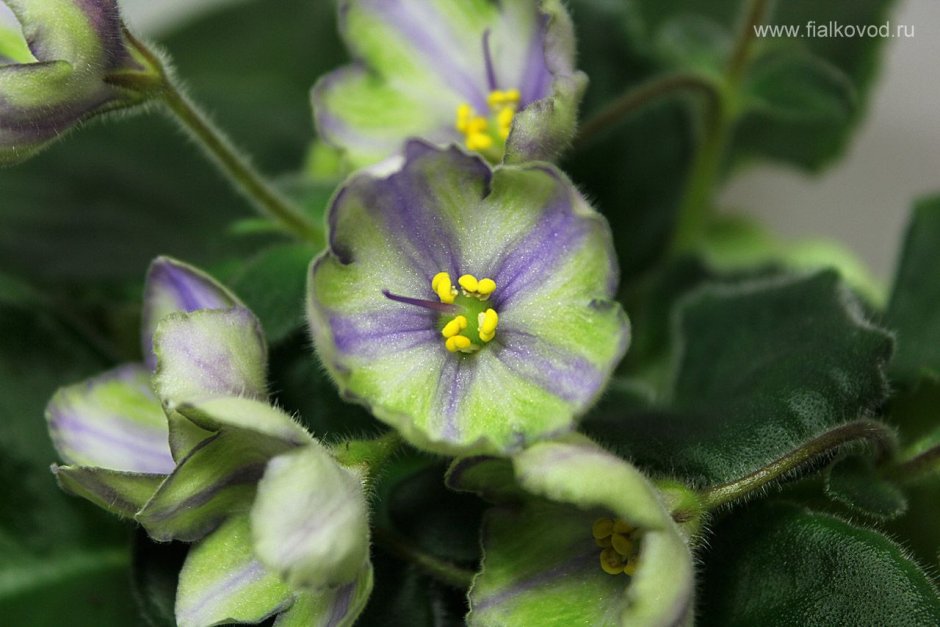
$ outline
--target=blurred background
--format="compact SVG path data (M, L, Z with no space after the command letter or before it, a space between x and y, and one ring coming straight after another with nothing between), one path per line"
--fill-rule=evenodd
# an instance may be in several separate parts
M132 540L131 527L58 490L47 468L57 458L46 433L42 410L54 390L140 356L137 323L143 274L155 254L169 254L203 266L230 285L255 311L272 312L286 333L301 329L306 252L272 257L265 251L284 241L270 234L233 230L232 223L253 216L243 200L234 194L171 122L160 115L144 115L113 123L93 122L27 164L0 172L0 625L91 627L139 624L135 597L172 625L175 555ZM936 190L940 171L940 90L935 67L940 56L940 1L907 0L894 4L891 23L913 25L916 35L882 42L876 74L857 130L851 132L854 117L834 132L836 148L826 158L824 141L813 142L818 126L798 127L796 149L805 161L829 163L816 176L771 161L750 145L719 196L722 207L757 217L783 238L830 236L845 243L887 284L911 205L919 196ZM333 3L325 0L121 0L128 23L165 46L192 94L264 171L275 174L295 172L305 160L313 131L307 92L318 76L346 62L347 55L336 33ZM686 101L675 100L641 113L563 165L611 217L625 274L641 275L661 250L689 159L693 124ZM582 40L582 60L593 81L584 108L593 112L627 87L669 67L655 49L653 27L637 35L631 7L652 23L683 4L680 0L570 0ZM317 369L303 341L293 354L280 355L285 407L318 403ZM877 14L889 0L779 0L778 7L811 15L824 11ZM870 42L834 42L849 52L821 50L828 62L838 61L864 93ZM737 10L738 0L693 4L715 21ZM320 212L333 187L301 189L299 201ZM834 158L843 136L848 138L844 153ZM0 20L11 19L0 2ZM169 558L169 568L150 568ZM279 181L289 189L291 176Z
M725 205L754 215L783 237L823 235L842 240L865 261L878 279L886 280L891 276L911 200L934 190L940 165L940 84L933 75L933 67L940 54L940 2L933 0L904 0L896 5L891 22L915 27L915 37L887 40L880 71L866 116L843 158L817 176L801 173L789 168L762 164L735 174L720 199ZM124 0L130 22L151 35L158 34L185 20L223 5L245 0Z

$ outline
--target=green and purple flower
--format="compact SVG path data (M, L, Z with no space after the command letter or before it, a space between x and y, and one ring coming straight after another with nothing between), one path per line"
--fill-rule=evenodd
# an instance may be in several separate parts
M622 309L613 299L618 273L608 225L559 170L545 163L491 168L482 160L457 148L439 149L420 142L410 142L402 169L386 178L357 174L337 193L329 213L329 249L313 263L309 285L308 312L317 353L345 395L368 406L377 417L393 426L415 445L441 452L503 452L521 449L530 442L570 431L576 417L592 405L627 346L630 326Z
M691 624L694 590L694 567L686 537L670 515L666 498L635 468L579 435L559 441L539 443L512 458L512 471L500 471L508 462L489 458L470 458L456 461L448 475L448 484L455 488L478 492L485 495L502 494L503 503L487 512L482 535L483 563L470 591L469 625L484 627L508 625L610 625L660 627ZM514 482L520 492L507 499L506 482Z
M339 10L340 30L356 62L324 77L313 89L313 104L318 131L323 139L344 151L352 167L371 165L401 152L407 139L416 137L438 144L457 143L486 157L491 163L554 159L573 137L578 106L587 78L574 67L575 44L572 24L560 0L342 0Z
M125 30L115 0L4 0L22 25L22 35L0 28L0 86L0 166L19 162L34 154L82 121L99 114L140 104L150 97L150 90L159 84L160 72Z
M266 387L267 345L257 318L230 292L201 271L162 257L151 266L145 291L143 341L147 364L131 364L81 384L63 389L50 402L47 413L52 439L66 465L52 467L62 487L112 512L137 520L154 540L194 542L181 573L176 605L177 623L183 627L200 627L229 622L256 623L278 613L278 625L351 624L364 605L372 588L365 468L344 466L291 417L269 403Z

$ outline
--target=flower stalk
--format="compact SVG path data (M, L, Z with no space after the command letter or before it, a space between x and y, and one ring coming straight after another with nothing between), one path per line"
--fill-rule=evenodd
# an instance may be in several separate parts
M748 498L768 485L786 477L804 465L830 457L839 449L846 445L862 442L872 445L876 450L877 458L883 458L894 446L894 434L885 424L870 420L858 420L840 426L826 432L765 466L754 471L738 479L708 487L699 493L700 501L705 510L713 510L728 504Z
M295 235L300 239L321 247L325 245L324 229L304 214L302 210L280 192L268 181L212 122L208 117L180 88L162 58L138 40L128 35L131 44L160 71L161 83L155 97L165 105L177 121L206 153L219 170L235 188L242 193L261 214L273 220L285 230Z

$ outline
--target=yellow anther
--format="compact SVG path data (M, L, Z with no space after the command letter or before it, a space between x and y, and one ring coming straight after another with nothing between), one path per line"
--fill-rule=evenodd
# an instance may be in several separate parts
M510 108L505 108L499 112L497 117L497 121L500 127L508 129L511 125L515 114L514 110Z
M496 109L501 106L505 103L505 92L498 90L494 90L488 94L487 99L487 103L491 109Z
M461 315L460 314L444 326L441 332L444 338L450 338L456 336L467 327L468 321L466 317Z
M466 143L467 148L471 150L485 150L490 147L491 147L494 141L492 137L485 133L479 132L470 134L467 136Z
M471 339L461 335L457 335L446 339L445 346L449 352L463 351L470 348L471 344Z
M456 125L456 129L464 133L466 129L473 113L472 107L468 104L464 103L459 106L457 110Z
M515 104L519 103L521 99L521 92L517 89L511 89L504 92L504 97L507 102Z
M595 539L600 539L608 537L613 533L613 521L609 518L599 518L592 524L592 534Z
M488 278L484 278L479 280L476 291L479 295L486 297L493 293L496 288L496 282Z
M618 533L616 533L611 536L611 546L617 553L625 557L629 557L633 552L634 545L632 540L626 536Z
M595 542L598 547L605 548L609 548L612 546L611 536L599 539L595 538Z
M465 290L472 293L477 291L478 285L478 281L475 276L468 274L463 274L458 280L459 285Z
M451 280L450 275L446 272L440 272L433 277L431 284L432 289L438 296L442 303L449 304L453 304L456 295Z
M619 519L614 522L613 527L613 533L628 534L633 532L634 528L630 525L622 520Z
M629 576L634 576L638 567L638 559L633 559L629 560L623 568L623 572Z
M611 548L606 548L600 554L600 563L603 570L607 573L613 575L618 575L624 571L624 563L620 555Z
M490 308L478 315L478 325L481 337L485 334L490 335L494 333L498 324L498 314L494 309Z
M437 288L441 281L445 279L450 283L450 277L449 273L445 272L439 272L432 278L431 285L432 290L436 292Z

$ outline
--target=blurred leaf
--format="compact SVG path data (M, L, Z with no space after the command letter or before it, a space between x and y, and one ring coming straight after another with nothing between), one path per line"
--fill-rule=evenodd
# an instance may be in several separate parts
M716 527L703 558L704 566L697 623L725 627L752 625L933 625L940 614L940 597L922 569L907 558L902 548L876 531L857 527L833 517L785 504L761 504L730 516Z
M89 376L105 365L88 345L44 311L0 305L0 447L0 570L0 616L5 624L44 627L59 627L68 615L68 625L96 627L109 624L135 624L136 616L128 580L129 555L126 545L126 532L116 520L85 502L60 492L48 467L58 457L51 446L43 415L45 404L57 387Z
M688 298L678 313L676 326L679 357L671 403L661 409L637 412L613 411L605 415L593 415L587 429L604 442L615 443L635 464L708 484L726 481L754 471L830 428L867 414L884 400L888 391L883 372L892 348L891 336L863 320L860 308L832 271L808 277L705 288Z
M278 346L273 347L270 362L269 386L276 404L292 414L297 414L302 423L319 439L333 442L349 438L371 437L384 428L369 412L359 405L341 399L335 385L321 364L304 332L295 334Z
M480 557L479 533L484 507L482 501L468 494L451 491L445 487L443 477L445 466L437 464L420 469L409 476L403 477L388 487L383 506L392 525L413 544L425 552L450 561L467 563L475 567Z
M261 252L246 262L228 283L232 289L260 319L270 343L274 344L283 340L293 332L305 326L305 298L308 267L318 251L308 246L299 244L273 246Z
M940 310L937 306L940 301L940 195L923 199L917 203L907 233L892 293L885 317L886 326L897 332L897 351L890 370L893 379L908 385L914 385L926 370L940 376Z
M162 116L150 115L92 124L25 165L0 172L3 207L0 211L0 266L45 282L61 282L138 279L154 256L165 253L203 266L243 256L258 246L258 242L224 236L230 221L253 215L243 198L235 194L194 146ZM333 3L282 0L241 4L201 19L163 41L194 97L205 105L224 129L230 129L235 144L246 148L261 168L273 173L299 168L313 134L308 92L318 75L340 62L344 55L336 35Z
M798 271L813 271L831 268L837 270L848 285L871 304L881 307L886 299L884 289L861 260L849 249L838 241L820 238L791 241L778 240L771 232L754 220L741 216L721 215L710 223L700 252L714 270L745 272L757 266L775 265Z
M745 112L734 131L734 148L739 157L758 155L810 167L825 156L838 154L848 135L848 128L857 108L855 88L846 74L826 61L795 46L790 49L775 50L755 62L745 81L743 97Z
M175 599L179 574L190 546L182 543L154 543L141 528L134 535L132 568L134 597L143 616L151 627L175 627Z
M661 256L671 229L682 190L682 181L692 155L692 133L689 114L681 103L668 101L639 111L610 132L567 156L563 167L610 222L624 280L635 278ZM582 119L588 119L629 87L640 84L658 73L659 69L649 52L638 50L631 3L615 1L575 0L571 8L578 36L579 65L589 76L590 80L582 112Z
M884 41L879 37L803 37L760 38L756 43L755 65L745 79L752 96L760 96L763 110L745 116L734 135L731 153L733 160L744 160L754 157L777 159L811 171L819 169L841 153L865 109L864 104L870 92L878 60ZM717 0L705 3L688 0L640 0L635 3L633 20L636 45L640 50L654 50L664 68L703 72L702 59L709 60L704 69L708 74L716 56L725 53L725 65L731 47L719 36L703 37L704 32L718 33L723 28L737 37L741 15L746 4L743 0ZM805 31L808 22L825 25L832 21L842 24L882 25L886 20L893 0L840 0L824 3L808 0L789 0L775 3L764 24L797 26ZM690 41L698 42L699 54L694 56L685 53ZM669 36L678 24L686 24L684 37ZM699 35L692 38L689 25L696 25ZM676 58L688 60L682 65L676 65Z
M860 456L850 456L833 464L827 472L825 490L827 495L834 500L847 506L854 511L864 514L879 520L888 520L903 515L907 509L907 501L898 486L880 476L874 467L871 460Z
M464 624L463 617L466 612L465 592L448 588L424 575L413 566L392 559L379 548L372 557L375 570L375 585L368 602L355 625L363 627L456 627Z

